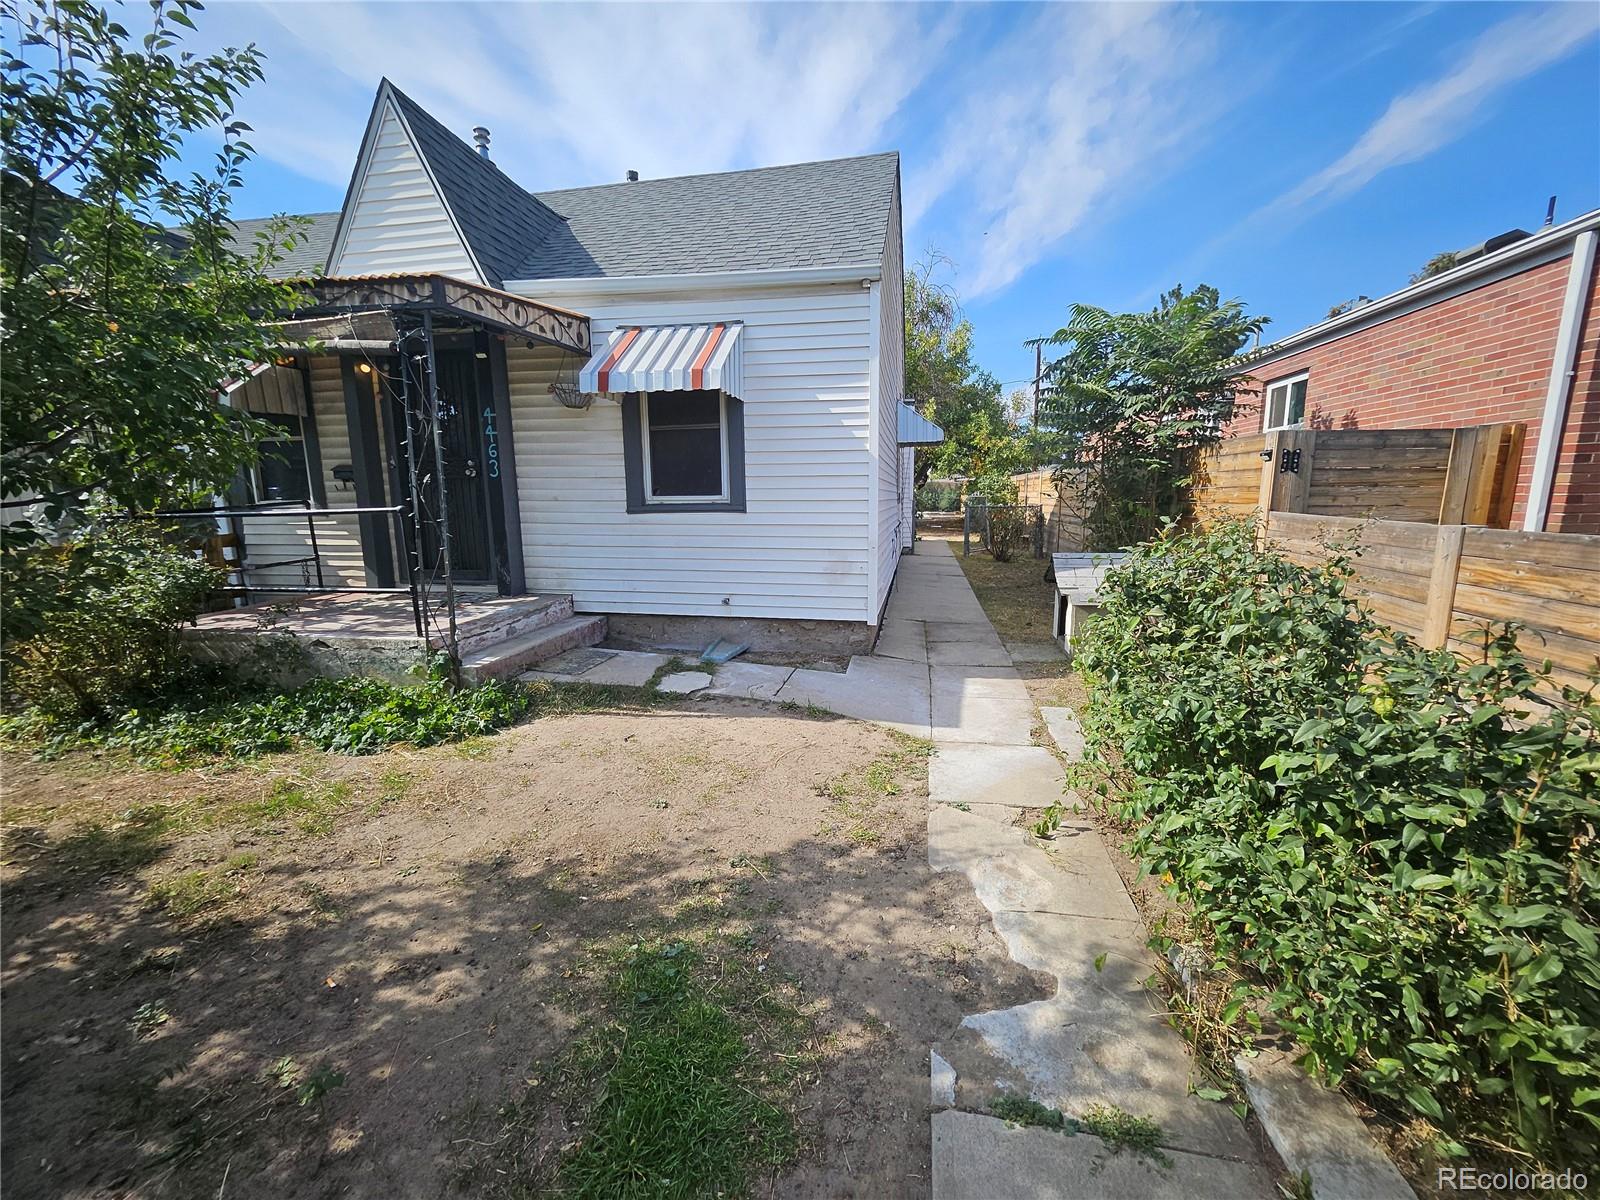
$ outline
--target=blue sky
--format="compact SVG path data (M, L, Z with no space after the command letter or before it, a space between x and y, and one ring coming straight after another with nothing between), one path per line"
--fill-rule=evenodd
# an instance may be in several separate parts
M1010 385L1032 376L1024 339L1058 328L1070 302L1145 308L1165 286L1208 282L1273 318L1269 337L1315 322L1338 300L1393 291L1429 256L1513 227L1536 228L1553 193L1559 221L1600 205L1600 4L1430 4L680 5L323 3L216 3L199 19L205 42L257 42L268 53L267 78L241 105L260 156L237 208L241 216L338 208L378 78L384 73L459 133L486 123L501 167L532 190L620 180L629 167L653 177L897 149L902 153L909 260L936 249L977 330L979 361Z

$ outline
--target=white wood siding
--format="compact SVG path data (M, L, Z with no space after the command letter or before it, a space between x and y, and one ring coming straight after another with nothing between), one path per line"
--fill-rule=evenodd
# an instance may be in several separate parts
M330 273L336 275L397 272L439 272L476 282L482 282L448 210L392 104L387 104L365 161L365 169L345 221Z
M870 319L867 291L856 283L795 289L768 288L717 298L541 296L590 314L597 347L617 325L743 320L746 513L627 513L620 405L598 397L587 411L561 407L546 391L559 369L573 379L583 360L554 350L507 346L508 372L524 559L530 589L572 593L581 611L869 621L871 467L869 396Z
M904 294L899 196L897 188L891 207L879 290L878 377L874 400L878 445L876 468L878 543L877 591L873 609L874 623L887 599L902 549L910 540L913 524L904 520L901 481L902 456L898 447L899 406L904 394Z
M356 506L354 489L333 480L333 466L352 461L339 358L324 355L310 361L310 391L314 422L320 448L324 486L329 508ZM322 558L323 582L331 586L364 586L367 581L360 547L358 517L320 517L316 523L317 544ZM289 515L241 521L247 563L272 562L311 554L310 531L305 517ZM308 563L247 572L247 582L263 586L316 586L315 565Z

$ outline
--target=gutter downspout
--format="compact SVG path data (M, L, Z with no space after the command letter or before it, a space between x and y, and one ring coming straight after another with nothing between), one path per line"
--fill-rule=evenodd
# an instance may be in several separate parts
M1582 324L1596 252L1596 232L1588 229L1575 239L1544 407L1541 415L1540 434L1531 476L1523 530L1540 533L1545 530L1553 489L1557 454L1564 428L1572 385L1580 328Z

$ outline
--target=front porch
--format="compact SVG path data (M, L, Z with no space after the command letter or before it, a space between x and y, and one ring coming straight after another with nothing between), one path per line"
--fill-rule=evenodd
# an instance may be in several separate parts
M594 644L605 636L605 617L575 614L570 595L498 596L484 590L458 593L450 610L430 612L421 637L410 597L337 592L297 596L202 614L183 636L195 657L260 670L277 678L356 675L403 680L425 665L429 653L447 653L453 644L464 678L473 681L512 677L568 649Z

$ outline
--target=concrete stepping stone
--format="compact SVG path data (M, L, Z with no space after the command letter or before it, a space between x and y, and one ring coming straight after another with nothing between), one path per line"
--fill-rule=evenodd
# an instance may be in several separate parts
M659 691L670 694L690 694L703 690L712 684L713 678L710 674L700 671L683 671L666 676L657 686Z
M1086 751L1086 745L1081 726L1072 708L1041 706L1040 712L1050 736L1062 753L1071 761L1083 761Z
M1014 1126L990 1116L947 1110L932 1117L932 1194L935 1200L1150 1200L1154 1197L1181 1197L1185 1200L1267 1200L1278 1196L1270 1176L1256 1164L1178 1150L1166 1151L1171 1165L1162 1165L1126 1149L1116 1154L1103 1141L1089 1134L1068 1135L1052 1130Z
M1271 1143L1290 1173L1307 1175L1316 1200L1415 1200L1415 1194L1389 1158L1379 1150L1344 1096L1318 1084L1283 1051L1268 1051L1253 1058L1240 1055L1235 1061L1237 1073Z

